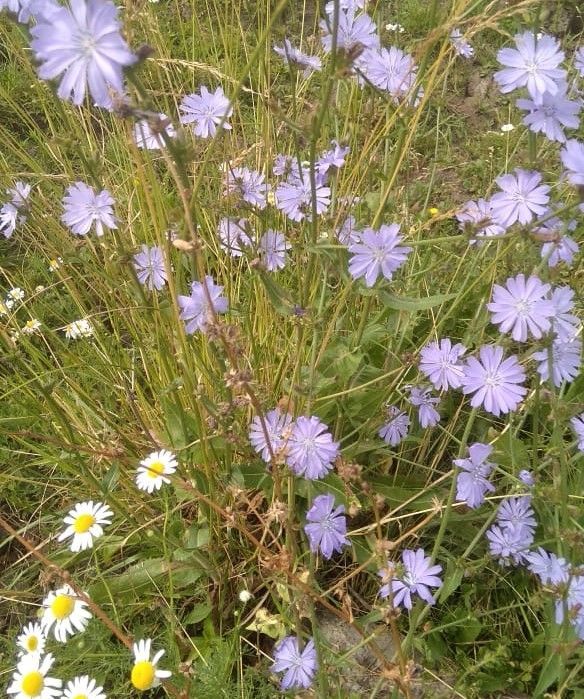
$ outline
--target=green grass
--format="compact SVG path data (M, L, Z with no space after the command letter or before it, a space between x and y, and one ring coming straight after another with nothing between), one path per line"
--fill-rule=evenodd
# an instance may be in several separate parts
M560 391L538 384L532 361L529 365L529 393L522 410L500 420L473 410L458 392L443 397L440 425L429 432L414 427L405 443L391 450L376 436L387 404L403 404L407 385L416 381L419 349L430 340L450 336L473 348L494 340L523 357L530 351L496 335L484 307L494 283L529 270L576 290L581 311L582 269L546 269L532 236L521 232L480 247L470 246L452 216L465 200L492 193L496 176L517 166L540 170L561 202L574 203L574 190L558 180L558 146L537 137L535 162L513 101L489 85L498 50L519 28L551 25L569 50L583 41L570 27L577 22L578 4L560 1L553 11L535 0L511 4L478 0L370 3L384 41L414 52L425 94L416 108L398 107L369 88L362 90L340 68L304 79L287 71L271 47L286 36L317 50L319 13L308 2L182 1L126 7L123 32L134 49L146 42L154 51L129 77L131 97L139 108L176 115L181 96L205 84L235 96L232 130L206 142L183 133L171 156L137 150L131 139L133 120L84 106L78 109L57 100L50 85L37 80L23 30L1 17L0 166L3 187L21 179L34 185L28 220L10 240L0 239L0 289L24 288L25 303L0 320L0 515L24 538L0 537L0 681L8 680L14 667L14 638L67 570L126 638L154 638L154 647L167 649L161 666L173 670L171 688L153 690L151 696L260 698L279 695L270 668L274 640L285 634L316 635L321 666L314 696L347 697L339 669L356 661L317 631L325 610L359 627L375 657L369 629L401 638L401 658L388 651L362 696L389 696L387 675L396 666L403 677L409 660L422 664L427 696L439 696L432 674L465 698L514 693L582 698L584 656L567 627L554 627L551 598L528 573L501 567L488 555L483 534L501 497L520 490L518 470L531 467L538 477L534 501L539 523L537 542L576 562L584 559L583 463L565 426L582 408L582 377ZM257 215L221 193L221 165L228 160L268 173L276 153L290 153L303 160L327 148L332 137L350 145L349 161L334 180L331 210L312 224L286 222L272 206ZM248 426L259 405L266 412L279 402L296 415L318 414L342 445L342 464L323 481L296 480L281 463L266 469L249 446ZM332 236L348 212L347 197L360 196L353 212L362 226L398 222L414 253L393 281L368 290L348 277L346 252ZM111 697L130 696L131 656L107 626L93 618L87 631L62 646L52 642L57 677L91 674ZM377 597L384 552L424 546L444 568L444 587L434 608L418 604L410 615L390 616ZM215 231L220 217L249 215L256 240L269 227L283 230L293 246L287 268L269 276L251 260L234 260L221 251ZM223 286L231 304L223 326L237 329L222 342L185 334L176 301L203 269ZM120 227L102 237L75 238L60 222L63 191L76 179L113 193ZM301 523L313 496L328 491L347 507L352 547L329 563L310 554ZM452 460L476 440L494 444L497 492L476 512L452 503ZM90 499L108 502L116 517L92 551L75 555L56 541L65 513L77 502ZM139 461L156 448L172 449L181 464L172 484L151 497L135 489L134 473ZM131 257L142 243L162 246L173 270L167 290L158 295L145 292L133 275ZM470 64L453 56L447 37L453 25L470 34L477 55ZM66 340L62 328L84 316L96 327L93 339ZM169 232L189 241L194 225L201 250L184 254L170 243ZM42 333L11 341L11 334L34 317L42 322ZM403 35L383 29L389 21L404 25ZM245 605L237 597L243 589L254 595ZM52 273L48 263L59 256L64 263ZM347 476L351 463L361 467L354 480ZM508 134L499 131L509 121L517 128Z

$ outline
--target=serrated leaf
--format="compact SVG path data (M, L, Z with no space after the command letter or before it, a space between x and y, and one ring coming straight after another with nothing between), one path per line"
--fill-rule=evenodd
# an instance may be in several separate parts
M457 293L444 294L440 294L423 298L417 298L399 297L384 291L379 294L382 302L385 306L394 310L410 312L425 310L438 306L457 297Z

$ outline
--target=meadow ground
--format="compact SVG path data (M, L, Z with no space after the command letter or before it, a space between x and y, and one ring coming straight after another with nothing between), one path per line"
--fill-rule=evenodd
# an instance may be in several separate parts
M584 224L584 128L578 124L584 91L584 14L579 0L368 0L304 0L128 0L110 20L107 46L79 100L80 74L60 82L71 55L93 56L99 18L66 49L73 17L50 0L0 2L0 200L0 685L18 699L62 696L29 663L39 659L19 634L32 621L68 699L138 696L194 698L333 697L584 697L584 379L581 373L582 270L578 248ZM125 97L98 90L100 70L112 81L123 74ZM139 638L166 652L159 662L131 650ZM51 81L38 79L50 47L60 54ZM82 674L94 678L104 691L67 683ZM110 0L89 0L89 12L114 12Z

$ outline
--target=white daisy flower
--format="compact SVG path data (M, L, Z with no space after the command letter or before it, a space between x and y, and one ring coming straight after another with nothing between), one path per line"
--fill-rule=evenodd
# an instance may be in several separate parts
M78 598L72 588L68 584L63 587L49 593L43 602L44 612L41 622L42 629L47 634L53 625L53 633L56 640L65 643L68 635L72 635L85 629L92 614L87 609L87 604Z
M57 537L59 542L71 537L70 550L73 552L83 551L92 547L94 538L100 538L103 534L103 529L101 525L110 525L113 513L107 505L99 502L88 501L76 504L64 519L64 523L69 526Z
M94 333L94 329L90 322L86 319L81 319L71 323L64 327L65 336L69 339L78 339L82 337L91 337Z
M10 290L7 295L8 299L15 301L19 301L23 300L25 296L25 292L20 288L19 287L15 287Z
M35 622L34 623L30 623L22 629L22 633L16 638L16 643L19 648L19 653L22 654L35 653L42 654L44 650L46 639L40 624L41 623Z
M49 271L54 272L58 270L61 266L63 263L63 259L60 257L55 258L57 259L53 259L49 261Z
M97 685L96 681L94 679L90 679L86 674L82 676L79 676L68 682L66 687L63 692L62 699L106 699L106 696L103 692L103 687Z
M133 645L134 660L134 665L131 672L131 681L133 686L140 691L145 691L160 684L160 680L170 677L172 673L169 671L157 669L156 665L164 653L164 649L159 651L150 659L151 647L151 639L142 639Z
M138 488L151 493L155 490L159 490L163 483L170 483L170 479L164 477L175 472L178 465L175 457L170 451L164 450L160 450L149 455L148 457L141 461L136 474L136 483Z
M22 334L28 335L32 335L39 331L41 326L41 322L37 319L29 319L21 329Z
M52 699L61 695L62 680L45 676L54 662L53 655L47 654L44 658L38 653L31 653L22 656L17 663L17 668L13 675L13 681L6 690L9 695L14 694L16 699Z

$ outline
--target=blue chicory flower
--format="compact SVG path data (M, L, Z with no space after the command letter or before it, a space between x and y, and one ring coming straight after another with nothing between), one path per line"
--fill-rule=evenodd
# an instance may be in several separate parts
M306 515L307 522L304 526L304 530L309 540L310 548L313 553L321 552L325 559L330 559L334 552L340 552L344 546L351 545L346 536L347 529L344 505L340 505L335 508L335 499L331 493L315 497Z

